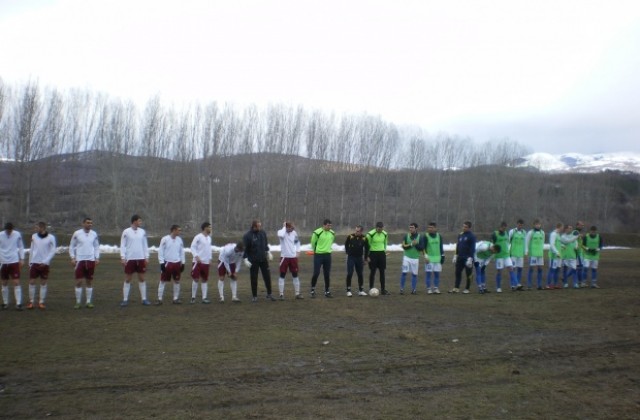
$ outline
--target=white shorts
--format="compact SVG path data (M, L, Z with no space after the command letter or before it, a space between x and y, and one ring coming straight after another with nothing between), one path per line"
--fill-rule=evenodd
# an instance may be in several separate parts
M512 265L515 267L523 268L524 266L524 258L522 257L511 257Z
M406 256L403 256L402 267L402 273L406 273L410 271L412 274L416 275L418 274L419 260L420 259L410 258Z
M442 270L442 264L440 263L426 263L425 266L425 272L441 272Z
M550 268L555 269L556 269L560 268L562 264L562 260L558 258L555 258L550 261Z
M513 266L513 264L511 260L511 258L496 258L495 261L496 269L500 270L504 268L508 268Z
M529 262L529 266L544 266L544 257L530 257Z
M577 267L577 260L575 259L564 259L566 260L562 260L562 265L568 267L572 269L576 269Z
M599 260L594 260L584 259L583 263L583 267L586 268L598 269L598 266Z

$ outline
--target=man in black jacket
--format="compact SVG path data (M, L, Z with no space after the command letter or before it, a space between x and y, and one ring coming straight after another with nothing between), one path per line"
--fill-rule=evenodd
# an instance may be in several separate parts
M355 227L355 232L347 237L345 243L345 251L347 254L347 275L346 279L347 295L349 297L353 296L351 289L351 282L354 270L354 268L358 278L358 285L359 287L358 296L367 296L367 293L363 289L363 265L366 239L363 234L363 227L359 225Z
M252 302L257 302L257 292L258 270L262 273L263 280L267 291L267 300L276 301L272 295L270 271L268 262L273 258L270 252L266 233L262 229L261 221L256 219L252 223L251 229L243 236L244 253L243 257L245 265L250 269L250 277L252 292Z

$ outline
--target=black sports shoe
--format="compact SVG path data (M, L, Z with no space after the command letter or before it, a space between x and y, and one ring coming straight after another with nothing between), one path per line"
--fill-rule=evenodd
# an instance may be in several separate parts
M381 295L391 295L391 293L385 289L384 288L381 292Z

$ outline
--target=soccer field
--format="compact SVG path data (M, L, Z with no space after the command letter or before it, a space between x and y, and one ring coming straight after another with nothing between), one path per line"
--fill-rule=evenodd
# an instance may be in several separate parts
M305 300L294 300L291 279L287 277L284 302L266 302L261 279L259 303L251 304L247 269L240 272L240 304L232 304L227 283L227 304L217 304L217 277L209 281L210 305L188 304L192 280L185 278L182 285L182 305L170 305L171 286L165 290L165 305L142 307L135 280L131 289L131 305L120 309L123 274L116 255L105 255L95 274L95 309L74 310L72 270L65 255L54 258L46 310L0 311L0 418L264 418L268 419L299 418L637 418L640 411L640 285L638 281L640 250L604 250L599 275L600 290L589 289L493 293L461 295L426 295L422 271L417 295L398 295L401 252L390 254L387 281L392 297L346 297L344 291L345 255L334 254L332 285L334 299L308 297L312 257L301 256L301 276ZM148 298L155 302L158 280L156 254L151 257ZM452 287L453 266L447 261L441 290ZM488 285L494 290L494 268L488 270ZM277 291L277 273L272 266L272 285ZM29 295L23 270L23 296Z

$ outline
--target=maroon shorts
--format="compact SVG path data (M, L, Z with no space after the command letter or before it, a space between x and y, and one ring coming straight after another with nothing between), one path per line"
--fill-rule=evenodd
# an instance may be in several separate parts
M125 263L124 272L128 275L135 273L140 273L142 274L146 272L146 260L142 259L140 260L130 260Z
M95 261L86 260L82 261L77 261L75 267L75 279L77 280L82 279L93 280L94 273L96 265Z
M281 274L286 274L287 270L287 269L293 274L297 274L298 272L298 258L292 257L290 258L286 257L282 257L280 260L279 270Z
M218 272L219 278L224 278L226 274L233 275L235 274L236 270L236 265L235 263L229 264L231 272L229 273L226 269L226 268L224 264L225 263L219 262L218 267Z
M20 277L20 265L17 261L16 263L5 263L1 265L0 274L1 280L17 279L21 278Z
M173 278L174 280L179 281L181 276L181 262L169 262L165 264L165 270L161 274L161 280L165 282L169 281Z
M195 264L192 269L191 274L192 279L196 280L200 279L205 282L208 281L209 271L210 264L196 263Z
M43 264L38 264L30 264L29 275L31 280L32 279L36 279L40 277L41 279L46 280L48 279L49 271L49 265Z

